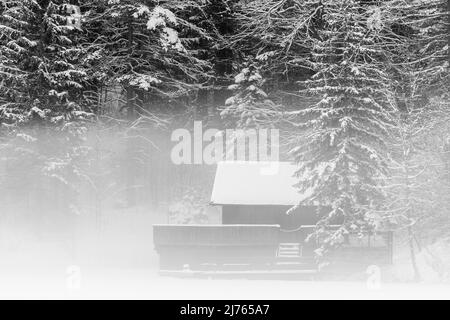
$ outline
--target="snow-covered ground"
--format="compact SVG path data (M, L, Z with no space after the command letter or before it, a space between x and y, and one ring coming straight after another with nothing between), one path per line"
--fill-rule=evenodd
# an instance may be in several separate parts
M3 239L0 254L0 298L73 299L204 299L393 299L450 299L450 284L442 284L426 262L426 257L419 255L417 259L425 282L417 284L407 283L413 277L407 251L395 250L396 254L394 266L381 270L380 276L382 281L378 287L374 278L363 270L351 279L359 279L354 281L268 280L178 278L159 276L158 271L158 258L152 243L151 226L154 221L135 222L128 217L117 224L117 228L104 231L101 237L82 236L78 239L76 250L70 251L70 246L61 241L55 242L38 241L33 238L26 241L23 235L19 240L20 230L2 230ZM446 247L440 251L449 252ZM446 256L435 250L439 256Z
M450 286L441 284L393 284L381 283L379 288L369 285L365 282L295 281L263 280L248 280L188 279L164 277L158 275L155 270L145 269L81 269L79 274L73 270L62 269L48 270L27 271L19 270L3 272L0 278L0 298L79 299L223 299L227 300L238 299L387 299L450 299Z

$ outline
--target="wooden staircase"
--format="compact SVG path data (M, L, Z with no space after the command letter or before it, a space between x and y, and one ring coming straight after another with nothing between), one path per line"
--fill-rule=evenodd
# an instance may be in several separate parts
M277 254L278 259L279 258L298 258L302 257L302 248L300 243L280 243L279 246Z

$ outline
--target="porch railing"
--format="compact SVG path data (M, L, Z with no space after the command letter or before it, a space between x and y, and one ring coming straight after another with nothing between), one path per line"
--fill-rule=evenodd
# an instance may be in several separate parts
M279 225L153 225L153 234L155 247L166 246L256 246L264 246L277 245L279 240Z

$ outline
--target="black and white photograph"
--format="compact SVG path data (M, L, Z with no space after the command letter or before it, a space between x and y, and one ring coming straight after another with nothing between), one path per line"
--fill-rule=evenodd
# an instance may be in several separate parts
M275 319L277 309L266 300L450 300L450 0L0 0L0 300L128 300L191 301L171 310L168 319L236 318ZM213 306L201 301L225 301Z

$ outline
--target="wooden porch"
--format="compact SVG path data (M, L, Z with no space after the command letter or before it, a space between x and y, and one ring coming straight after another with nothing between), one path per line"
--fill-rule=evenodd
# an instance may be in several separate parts
M313 230L314 226L304 226L292 231L282 230L279 225L155 225L153 228L154 246L160 257L160 270L169 274L180 271L187 273L200 274L216 273L243 274L263 272L282 273L304 272L306 270L315 271L317 267L314 258L314 251L319 244L304 241ZM333 259L337 261L350 262L366 264L388 264L392 262L392 233L387 233L368 234L361 238L350 234L345 240L341 248L334 253Z

